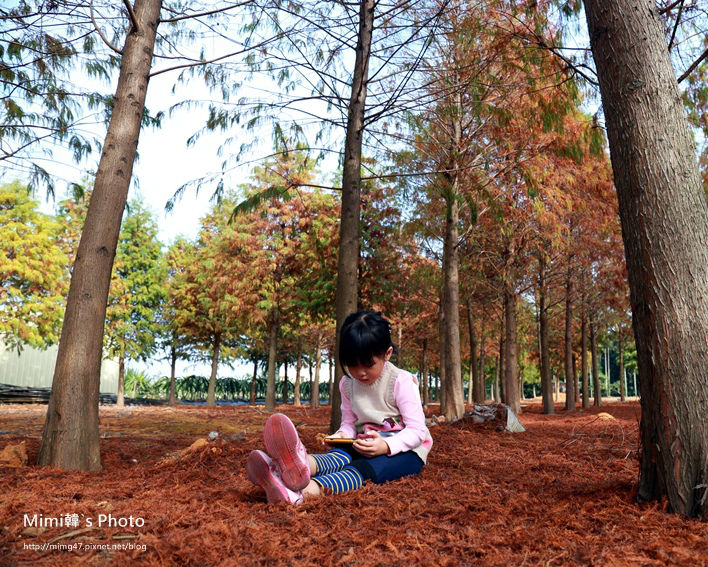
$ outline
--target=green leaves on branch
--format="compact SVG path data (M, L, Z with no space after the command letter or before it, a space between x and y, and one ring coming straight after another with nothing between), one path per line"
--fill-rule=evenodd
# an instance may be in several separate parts
M25 345L42 348L58 342L64 308L64 295L68 290L68 281L64 278L69 259L58 244L61 226L50 217L37 210L37 203L30 199L27 188L16 182L9 185L0 186L0 241L4 244L0 256L0 338L5 344L20 350Z

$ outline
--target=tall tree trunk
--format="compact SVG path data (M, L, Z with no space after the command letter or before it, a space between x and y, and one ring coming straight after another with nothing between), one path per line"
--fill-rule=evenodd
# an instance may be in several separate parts
M176 405L177 400L176 397L176 371L177 349L174 343L170 347L170 379L169 392L168 405Z
M479 370L478 369L479 380L481 387L482 398L480 403L484 403L486 400L486 390L485 367L485 340L486 342L485 326L484 311L483 313L480 335L479 352L478 360Z
M289 378L288 380L288 364L287 360L284 360L284 374L282 386L282 400L283 404L287 404L288 402Z
M504 285L504 305L505 323L504 327L505 333L504 348L503 401L517 414L521 412L519 389L518 366L518 353L516 319L516 309L517 297L513 282L515 275L511 269L507 268L507 280Z
M330 431L335 432L341 424L341 397L338 386L343 372L339 357L339 340L341 327L345 318L351 313L357 311L358 297L358 268L360 248L359 242L360 232L360 194L362 143L365 124L365 104L367 92L369 62L373 35L375 2L371 0L360 0L359 25L351 92L348 112L343 165L340 233L335 305L336 309L335 376L330 398L331 404Z
M598 407L602 405L602 392L599 374L599 365L597 349L597 339L595 331L594 318L591 313L589 322L590 334L590 343L591 355L592 373L594 400L594 405Z
M445 229L443 243L443 256L442 265L443 288L442 301L444 316L443 342L445 375L442 385L444 395L441 399L441 412L449 422L461 417L465 411L460 344L460 328L459 313L460 309L459 290L459 232L458 228L459 218L459 175L457 158L459 154L462 134L461 116L463 111L462 106L461 95L456 92L452 120L453 137L452 142L451 169L454 173L442 175L446 182L443 188L445 200Z
M581 369L582 383L582 406L585 410L590 407L588 380L587 341L587 320L585 308L585 303L583 298L581 321Z
M145 102L162 0L136 0L134 8L138 29L130 29L123 48L119 77L110 121L73 269L52 386L38 459L39 464L61 468L91 471L101 469L98 411L104 323L111 272L134 163Z
M125 357L122 351L119 356L119 362L118 383L116 401L116 406L119 408L123 408L125 404L124 403L125 379Z
M254 363L252 380L251 385L249 401L250 405L255 405L256 399L257 380L258 368L258 357L254 355L253 363Z
M636 371L633 371L633 386L634 396L637 397L640 395L638 389L637 382L637 378Z
M269 335L269 345L266 390L265 405L266 411L274 411L276 404L276 395L275 391L276 381L277 351L277 342L279 331L279 310L277 305L271 310L271 323Z
M398 336L396 346L397 353L396 354L396 363L400 368L402 365L403 349L402 324L398 326L397 334Z
M546 304L546 261L545 254L541 253L539 259L539 275L538 279L539 291L539 333L541 393L542 393L543 409L544 414L555 414L553 395L553 386L551 376L549 344L549 339L548 316Z
M621 403L626 401L626 379L624 365L623 338L621 328L618 324L618 348L619 370L620 399Z
M470 336L470 374L469 379L468 404L477 403L484 403L485 394L484 391L484 383L480 379L480 375L477 351L478 346L474 326L474 322L472 314L472 304L471 297L467 296L467 310L468 324Z
M505 371L505 355L506 335L504 319L505 321L505 309L502 305L502 312L500 324L499 363L499 370L497 382L495 386L496 390L496 399L499 403L504 399L503 386Z
M609 346L605 346L605 380L607 396L611 396L611 381L610 374L611 370L610 365L610 351Z
M422 370L422 401L424 406L427 406L430 401L429 390L429 381L428 358L428 343L427 339L423 339L422 354L422 362L421 366Z
M580 398L579 385L577 369L577 357L576 352L572 351L572 366L573 374L574 394L574 398L576 406Z
M314 381L311 388L310 401L310 405L313 409L319 407L319 394L320 374L322 347L322 335L320 332L317 337L317 344L315 354L315 370Z
M606 121L627 262L641 392L641 437L642 443L638 497L641 501L667 497L672 510L688 515L708 515L708 359L708 212L687 120L665 40L663 25L654 0L591 0L585 2L589 33L597 70Z
M445 329L445 319L444 300L441 295L439 310L439 336L441 339L439 342L439 349L440 366L439 371L436 377L435 400L440 404L441 410L444 404L445 394L444 387L440 388L445 382L445 375L446 363L445 365L446 350L444 345Z
M566 388L566 410L575 410L575 386L572 381L574 375L572 357L572 322L573 318L572 309L572 301L573 285L572 276L572 255L569 255L566 279L565 316L564 356Z
M217 332L214 336L212 347L211 371L206 402L207 406L215 406L215 393L220 350L221 340L221 333Z
M301 384L302 358L302 343L301 339L298 339L297 351L296 366L296 373L294 387L294 399L293 404L296 408L301 406L301 396L300 392Z
M334 381L334 362L333 358L331 354L329 354L328 359L329 364L328 367L328 375L329 373L328 382L328 390L329 394L328 401L330 405L334 403L333 399ZM319 396L319 393L316 394Z
M555 375L553 375L554 393L554 402L559 402L560 398L560 380L559 376Z

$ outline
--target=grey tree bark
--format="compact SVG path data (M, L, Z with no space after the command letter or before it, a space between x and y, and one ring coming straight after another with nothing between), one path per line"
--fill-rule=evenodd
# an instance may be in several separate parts
M468 404L477 403L484 403L485 397L484 379L480 371L478 352L478 343L474 325L474 319L472 313L472 300L468 295L467 300L467 310L468 324L470 336L470 368L468 398Z
M176 369L177 351L176 347L173 343L170 347L170 379L169 392L168 405L176 405L177 401L176 396Z
M618 348L619 370L620 401L625 403L626 399L626 386L624 364L624 352L622 330L620 325L618 325Z
M315 354L315 368L314 379L311 386L310 401L310 407L315 408L319 407L320 372L321 368L322 344L322 334L318 332L317 343Z
M572 299L573 290L572 267L572 255L568 256L568 266L566 278L565 319L564 354L566 391L566 410L575 410L575 390L574 377L575 373L573 368L572 353L572 325L573 317L572 310L573 306Z
M581 324L581 359L582 401L582 407L587 410L590 406L589 393L587 357L587 318L585 310L585 302L583 297L582 305Z
M373 33L375 4L374 0L362 0L360 4L358 37L357 42L351 96L349 106L345 142L342 187L342 198L338 266L335 303L336 309L335 373L331 396L331 406L330 429L333 433L341 424L341 395L339 391L339 382L343 373L339 359L339 340L341 327L346 316L357 310L358 300L358 265L359 261L361 160L369 63Z
M546 260L545 255L542 251L539 258L539 272L538 276L539 296L539 337L541 388L543 407L544 414L555 414L553 395L553 386L551 376L550 362L549 339L548 314L546 304L547 285L546 284Z
M276 394L275 390L276 378L277 356L277 344L280 322L279 310L276 304L271 313L271 323L269 335L269 345L267 369L266 395L265 398L265 409L268 411L274 411L276 404Z
M514 279L511 268L507 268L507 280L504 284L504 347L502 385L502 400L518 415L521 410L518 371L517 317L516 309L517 295L512 283Z
M211 369L210 377L208 386L206 406L215 406L215 392L219 360L221 341L221 334L217 332L213 338L212 346Z
M594 401L594 405L598 407L602 405L602 391L599 374L599 363L597 349L597 338L596 336L594 318L591 313L589 320L590 343L591 357L593 387Z
M459 331L460 327L459 316L459 261L458 238L459 206L457 194L458 182L456 175L450 186L450 195L446 198L447 204L447 211L445 223L445 233L443 247L443 293L442 302L444 314L444 321L442 338L443 342L445 371L442 385L441 412L449 422L462 417L464 413L464 398L462 386L460 342Z
M98 414L99 389L105 316L110 278L137 148L162 0L136 0L134 10L138 26L128 33L123 50L113 109L73 270L49 402L38 459L39 464L68 469L95 470L101 469Z
M708 212L702 188L693 144L657 7L653 0L586 0L585 5L592 52L596 64L606 122L626 254L642 398L641 437L642 444L638 498L648 501L667 496L672 510L688 515L708 515L708 310Z

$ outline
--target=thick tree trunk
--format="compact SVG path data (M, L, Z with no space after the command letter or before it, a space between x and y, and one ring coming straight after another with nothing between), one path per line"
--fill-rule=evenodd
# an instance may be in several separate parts
M220 351L221 339L221 333L217 332L214 336L214 339L212 345L212 350L211 371L208 388L206 406L215 406L215 393Z
M443 175L444 183L443 192L445 199L445 229L443 243L442 275L443 279L442 303L444 316L444 322L442 338L443 342L445 375L442 385L444 394L441 399L441 413L450 422L463 416L465 410L460 345L460 328L459 313L460 309L459 288L459 232L458 228L459 218L459 173L456 169L458 165L455 156L459 155L462 133L461 117L462 105L460 94L456 93L452 123L452 168L454 173Z
M708 214L687 119L668 52L661 19L654 0L593 0L585 2L589 33L598 74L607 128L627 261L641 392L641 431L642 447L638 497L644 501L667 496L672 510L688 515L708 515L708 326Z
M162 0L136 0L134 10L139 27L128 32L123 50L119 76L111 117L73 270L49 403L38 458L39 464L68 469L95 470L101 469L98 414L100 375L105 314L112 267L136 154Z
M575 410L575 386L573 383L574 370L573 372L572 349L572 323L573 319L572 308L572 295L573 291L572 270L572 254L568 259L568 266L566 280L565 315L564 357L566 392L566 410Z
M118 385L117 389L116 404L117 408L123 408L125 404L124 403L125 379L125 356L121 353L119 357Z
M375 0L362 0L360 4L358 36L356 50L351 95L349 104L344 152L339 250L335 305L336 309L335 374L330 400L331 404L330 431L334 432L341 425L341 397L338 386L343 372L339 359L339 340L341 327L345 318L351 313L357 311L358 299L358 268L360 248L359 242L360 232L360 192L362 147L368 78L369 61L373 36Z
M517 296L513 285L514 277L510 269L507 269L507 280L504 285L504 312L505 316L504 362L503 386L502 399L517 415L521 412L518 372L518 353L516 319L516 310Z
M541 387L544 414L555 414L553 395L553 386L551 376L549 344L549 339L548 316L546 304L546 267L545 256L542 252L539 259L539 275L538 279L539 291L539 335Z
M464 413L464 397L462 387L462 375L459 331L460 327L459 314L459 264L458 237L459 204L457 198L448 199L443 250L443 304L444 316L443 340L445 372L445 377L442 387L444 394L441 400L441 413L449 422L461 417ZM455 180L455 190L457 184Z
M594 405L598 407L602 405L602 391L599 374L599 363L597 349L597 339L595 331L594 319L591 313L589 322L590 334L590 343L591 355L592 373L594 400Z
M269 336L269 345L266 390L265 405L266 411L274 411L276 404L276 395L275 391L276 381L277 349L277 342L279 331L279 311L277 305L271 310L271 322Z

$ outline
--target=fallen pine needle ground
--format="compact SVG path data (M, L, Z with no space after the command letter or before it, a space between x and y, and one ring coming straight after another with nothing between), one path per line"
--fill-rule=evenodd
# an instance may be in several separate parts
M494 423L476 424L469 420L431 426L434 446L422 475L341 495L308 500L302 506L268 505L261 490L248 481L244 467L249 451L262 447L261 433L268 414L254 406L100 407L102 470L94 473L70 472L35 466L46 409L44 405L5 405L0 407L0 451L11 445L13 455L26 451L28 465L0 466L0 566L134 565L139 566L456 566L708 566L707 523L666 513L664 503L636 504L639 404L634 402L567 413L558 406L556 416L541 415L540 405L529 405L519 417L527 432L514 434L498 431ZM314 409L279 406L295 423L306 446L314 453L320 450L315 436L327 430L329 406ZM431 417L437 407L426 410Z

